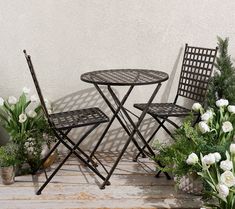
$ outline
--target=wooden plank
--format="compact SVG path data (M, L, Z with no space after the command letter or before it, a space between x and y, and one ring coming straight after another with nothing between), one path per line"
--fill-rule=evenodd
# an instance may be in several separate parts
M147 159L143 159L142 163L133 163L132 158L128 157L122 160L114 174L111 178L111 185L107 186L105 190L100 190L98 186L102 181L87 168L78 163L77 159L73 158L69 160L63 168L52 180L39 196L35 195L36 189L45 181L45 177L43 173L35 176L28 175L16 177L16 183L8 186L0 185L0 209L28 208L33 209L40 208L44 209L77 208L91 208L95 209L102 208L121 208L126 209L149 208L164 209L162 208L187 209L198 209L201 205L200 197L186 194L175 190L173 181L169 181L163 176L159 178L155 178L155 164ZM112 163L104 161L109 168ZM101 154L99 158L103 160ZM106 172L102 171L103 175Z

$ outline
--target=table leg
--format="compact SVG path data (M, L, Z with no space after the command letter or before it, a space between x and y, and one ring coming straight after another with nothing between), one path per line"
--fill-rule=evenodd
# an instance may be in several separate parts
M115 111L115 109L111 103L106 97L100 88L96 83L95 86L98 91L109 107L110 109L113 113L113 115L111 119L97 143L95 147L90 156L91 159L92 157L101 143L104 137L111 126L115 118L117 118L119 122L125 130L130 137L130 132L121 119L118 115L119 112L121 108L119 105ZM123 106L130 94L133 89L134 86L131 86L128 90L127 92L120 103L121 103ZM137 142L134 139L134 143L138 150L142 153L141 149Z
M130 143L133 139L133 138L139 127L147 112L149 106L155 97L161 86L161 83L159 83L152 94L146 106L146 107L141 114L139 119L136 125L132 127L135 129L131 132L131 133L123 148L120 153L114 164L110 170L105 180L101 186L100 185L100 189L104 189L111 176L116 168L119 162L126 150ZM125 109L123 110L124 114L126 112ZM112 87L108 86L109 89L112 89L110 88ZM120 102L117 97L115 98ZM116 99L114 98L113 98L114 100ZM121 108L123 108L122 105Z

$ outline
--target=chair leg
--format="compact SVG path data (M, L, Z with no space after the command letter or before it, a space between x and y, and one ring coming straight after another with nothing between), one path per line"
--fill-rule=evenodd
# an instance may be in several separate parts
M97 125L92 126L81 138L72 148L63 140L60 135L65 135L63 134L65 133L59 132L61 134L58 134L56 130L54 130L55 134L59 141L65 145L70 151L60 164L59 164L53 172L47 179L44 183L38 190L36 193L38 195L40 195L42 191L47 185L51 180L64 164L67 160L73 153L85 164L96 174L103 180L105 180L105 178L100 174L98 170L97 170L93 167L85 160L79 155L75 152L78 147L85 138L100 124L95 124ZM107 184L109 183L108 181Z
M157 128L150 137L147 141L147 143L151 143L150 142L155 135L159 130L161 128L161 124L159 124ZM140 151L133 160L135 162L136 162L141 153ZM142 150L144 150L146 146L144 145L142 148ZM161 122L162 124L166 121L165 120Z

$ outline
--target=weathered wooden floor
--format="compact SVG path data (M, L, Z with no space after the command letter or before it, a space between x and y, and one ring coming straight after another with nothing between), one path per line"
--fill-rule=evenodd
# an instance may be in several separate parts
M111 185L107 186L105 190L100 190L98 186L101 182L100 179L92 174L87 167L82 166L75 158L71 158L62 168L38 197L35 192L39 185L46 179L43 173L33 177L30 175L16 177L16 182L12 185L8 186L0 185L0 209L16 209L20 208L29 209L46 209L92 208L96 209L107 208L152 208L161 209L165 208L192 209L200 208L201 203L199 197L182 193L175 190L173 181L166 180L163 175L159 178L154 178L154 163L146 159L142 159L137 163L132 162L131 156L125 155L119 165L111 179ZM113 159L117 155L112 153L100 153L99 157L109 169Z

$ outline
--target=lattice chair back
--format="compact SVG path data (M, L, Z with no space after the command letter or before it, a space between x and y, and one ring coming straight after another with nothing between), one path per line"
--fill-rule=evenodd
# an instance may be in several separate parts
M27 59L28 66L30 70L31 75L32 77L37 91L40 101L41 104L44 112L49 123L51 124L49 117L49 116L46 106L45 101L43 97L41 89L39 85L39 83L37 79L31 59L30 55L27 55L27 54L26 50L23 50L23 51L25 55L26 61Z
M201 102L203 102L204 101L208 86L209 81L211 76L218 48L213 49L196 47L188 46L188 44L185 45L185 50L183 59L181 72L179 81L178 90L175 103L179 95L180 96L196 101Z

